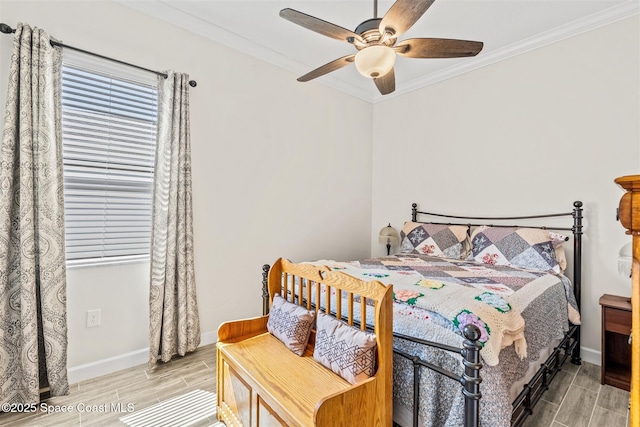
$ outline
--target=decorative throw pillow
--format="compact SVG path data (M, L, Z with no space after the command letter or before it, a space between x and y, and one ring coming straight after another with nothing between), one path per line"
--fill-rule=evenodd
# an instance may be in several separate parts
M532 228L482 226L475 229L471 235L472 251L470 258L485 264L513 266L526 269L559 273L561 269L556 257L554 245L555 237L547 230Z
M375 334L362 331L319 311L316 324L316 339L314 353L314 359L341 376L352 384L359 383L375 374L376 342Z
M267 324L267 330L286 345L291 351L300 356L304 353L315 317L315 310L309 310L285 300L278 294L275 293Z
M460 225L428 224L410 222L406 222L401 232L401 253L416 253L433 256L437 256L458 259L464 258L465 253L463 245L467 238L468 227Z

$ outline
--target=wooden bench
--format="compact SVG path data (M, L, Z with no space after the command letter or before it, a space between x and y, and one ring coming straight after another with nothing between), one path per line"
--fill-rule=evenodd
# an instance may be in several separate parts
M358 303L363 300L373 306L373 328L377 344L377 370L374 376L356 384L351 384L314 359L315 330L313 330L303 356L296 355L267 330L268 315L254 318L223 323L218 330L217 357L217 376L218 418L228 426L332 426L378 426L391 427L392 421L392 288L377 282L365 282L344 274L308 264L295 264L280 258L270 270L268 283L271 302L277 292L289 301L319 311L314 301L321 301L321 289L326 289L329 296L335 290L335 300L329 299L321 311L328 314L343 313L342 320L352 325L357 324L354 308L359 309L360 319L366 319L366 305ZM359 328L365 330L364 321Z

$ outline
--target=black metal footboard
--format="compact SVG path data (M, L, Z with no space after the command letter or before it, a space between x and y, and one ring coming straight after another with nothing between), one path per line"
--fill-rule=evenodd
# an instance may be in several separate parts
M480 371L482 367L479 356L481 346L478 341L481 335L479 327L469 324L463 328L464 339L462 348L453 347L430 341L395 333L393 339L400 339L437 348L454 353L460 353L463 358L464 372L462 376L425 361L420 358L397 349L393 350L395 354L411 361L413 365L413 427L418 427L418 414L420 399L420 372L422 367L430 369L461 383L465 401L464 410L464 427L479 427L479 402L481 395L479 388L481 382Z
M479 389L481 378L479 372L482 366L478 359L468 351L476 352L470 348L475 345L479 354L480 345L476 342L480 335L467 335L470 331L464 330L465 339L462 349L445 345L400 334L394 333L394 339L400 339L437 348L455 353L460 353L464 359L465 372L462 376L455 374L400 350L394 349L394 353L412 362L413 366L413 410L412 419L414 427L418 427L418 410L420 399L420 391L419 384L421 367L430 369L455 380L462 384L465 397L465 427L479 426L479 400L481 396ZM570 329L562 340L554 349L536 373L524 387L521 392L512 403L512 410L511 427L520 427L533 412L533 408L545 392L566 360L575 354L575 350L579 342L579 326L571 325ZM572 363L577 364L576 361L572 357ZM466 356L471 356L471 360Z

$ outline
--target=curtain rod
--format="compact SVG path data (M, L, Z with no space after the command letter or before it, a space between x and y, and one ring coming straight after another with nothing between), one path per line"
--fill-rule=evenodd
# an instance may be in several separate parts
M69 49L81 52L87 54L118 63L152 73L165 78L169 77L165 73L149 69L133 64L99 54L82 49L71 46L52 40L50 40L51 45ZM16 30L11 28L8 24L0 23L0 32L7 34L15 33ZM194 80L190 80L188 84L192 87L196 87L198 83Z

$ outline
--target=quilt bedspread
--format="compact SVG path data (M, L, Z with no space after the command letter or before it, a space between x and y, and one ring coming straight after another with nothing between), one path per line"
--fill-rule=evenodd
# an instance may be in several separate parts
M480 341L483 346L481 354L485 363L492 366L498 365L500 350L513 344L517 355L524 359L527 354L527 341L525 335L525 322L522 313L533 301L545 294L548 289L554 286L565 286L567 316L575 324L579 324L580 319L569 283L564 276L538 271L526 270L504 266L485 265L472 261L459 260L414 254L404 254L398 256L367 259L358 261L340 262L325 260L317 263L364 280L378 280L386 284L394 284L394 302L427 310L448 320L459 332L467 324L472 323L479 327L482 333ZM559 301L549 301L551 305Z

